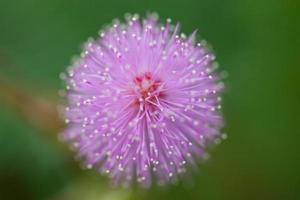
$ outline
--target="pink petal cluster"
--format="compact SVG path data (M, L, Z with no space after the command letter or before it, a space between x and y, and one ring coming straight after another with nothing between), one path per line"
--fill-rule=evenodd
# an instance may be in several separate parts
M220 107L220 94L223 89L223 84L215 71L214 55L209 52L204 44L195 42L196 31L189 37L179 33L179 25L172 26L169 19L165 25L160 24L154 14L141 21L137 15L127 16L126 24L115 21L113 25L102 32L97 40L89 40L85 45L82 55L68 70L65 77L67 88L67 103L64 114L68 125L63 135L64 139L72 144L78 154L84 161L87 168L93 168L104 174L108 174L114 182L128 184L136 181L142 186L148 187L154 182L161 184L176 180L181 174L185 172L188 165L194 165L196 160L206 156L205 147L219 140L223 121L219 111Z

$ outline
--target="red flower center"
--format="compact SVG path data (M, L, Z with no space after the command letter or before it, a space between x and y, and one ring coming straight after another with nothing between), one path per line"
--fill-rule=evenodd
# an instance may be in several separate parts
M162 83L158 80L154 80L152 74L149 72L147 72L143 74L134 78L135 87L134 90L139 94L139 98L141 98L144 100L148 98L149 99L153 97L153 95L157 95L158 91L157 90L161 84Z

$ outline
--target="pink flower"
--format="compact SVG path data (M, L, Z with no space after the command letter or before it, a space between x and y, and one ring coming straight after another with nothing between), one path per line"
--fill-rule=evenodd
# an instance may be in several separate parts
M72 143L78 154L85 162L86 168L94 168L103 174L108 174L112 179L114 183L129 183L136 180L143 186L148 187L155 179L160 185L176 179L186 171L186 165L194 165L197 159L206 156L205 147L220 138L220 128L222 128L222 118L219 113L220 99L219 95L223 88L223 84L214 70L214 55L208 52L204 44L195 43L196 32L187 38L184 34L179 35L179 25L172 26L169 19L165 25L159 24L155 15L148 16L145 20L141 21L135 15L127 18L127 24L116 22L109 28L100 33L100 38L96 40L91 40L86 43L82 56L69 69L66 77L68 105L65 110L65 115L68 126L64 133L64 139Z

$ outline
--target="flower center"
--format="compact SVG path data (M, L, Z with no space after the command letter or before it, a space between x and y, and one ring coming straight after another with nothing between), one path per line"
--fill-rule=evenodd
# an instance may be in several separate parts
M143 74L134 78L134 89L139 99L144 100L148 100L156 96L158 96L158 89L161 84L162 83L158 80L154 80L152 74L149 72L147 72Z

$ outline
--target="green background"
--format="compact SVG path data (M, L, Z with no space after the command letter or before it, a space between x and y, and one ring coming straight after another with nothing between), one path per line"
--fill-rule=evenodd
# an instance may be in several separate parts
M36 1L32 0L0 0L0 75L16 87L23 88L34 96L40 96L55 102L57 98L57 92L62 86L58 76L69 65L71 57L80 52L80 45L91 36L95 37L99 29L116 18L121 18L127 12L143 14L147 11L157 11L163 20L169 17L181 23L183 32L190 33L195 29L199 30L200 35L212 44L222 71L226 70L229 75L226 81L227 90L224 96L223 108L226 124L225 131L229 138L211 152L212 156L208 162L200 166L200 172L193 176L192 180L163 188L154 187L149 190L111 188L107 180L94 172L79 169L78 163L70 159L70 154L66 147L58 142L53 132L50 137L47 131L35 127L25 118L20 116L9 102L0 99L0 200L21 199L81 200L166 199L217 199L239 200L268 199L300 199L300 119L300 67L299 57L300 1L294 0L155 0L109 0L105 1L99 0L92 1L76 0L71 1L61 0Z

